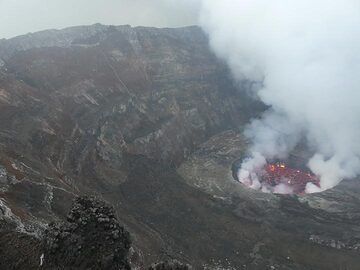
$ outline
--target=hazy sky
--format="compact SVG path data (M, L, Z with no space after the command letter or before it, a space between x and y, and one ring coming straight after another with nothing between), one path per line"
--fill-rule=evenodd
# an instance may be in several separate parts
M14 36L51 28L62 28L77 25L84 25L97 23L118 25L125 24L164 27L172 27L196 24L198 9L196 4L197 0L98 0L0 0L0 38L8 38Z

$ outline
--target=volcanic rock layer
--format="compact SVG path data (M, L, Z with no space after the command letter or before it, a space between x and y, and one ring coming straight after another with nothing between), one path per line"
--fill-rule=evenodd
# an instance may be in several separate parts
M258 115L265 107L245 95L250 82L234 83L226 65L217 59L209 49L207 37L199 28L160 29L139 27L94 25L60 30L50 30L0 41L0 255L4 263L17 259L15 269L26 269L26 258L33 254L39 263L41 255L34 238L43 239L49 222L60 223L66 221L73 197L85 194L94 195L111 204L119 221L132 235L132 246L138 267L146 267L155 262L175 259L199 269L272 269L359 269L360 218L359 199L360 190L355 181L344 182L334 189L315 195L301 197L266 194L250 190L234 181L231 175L231 164L244 155L248 146L240 132L251 117Z

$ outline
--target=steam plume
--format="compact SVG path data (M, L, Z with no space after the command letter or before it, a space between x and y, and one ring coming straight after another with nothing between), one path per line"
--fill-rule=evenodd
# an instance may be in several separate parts
M360 12L360 2L356 0L235 0L202 0L201 25L209 35L212 47L218 56L227 61L236 79L248 79L259 82L252 90L270 109L259 119L252 121L245 133L253 142L252 151L255 158L242 165L244 169L249 171L247 166L256 167L256 161L264 162L264 158L285 158L300 140L305 138L309 146L315 153L308 163L309 168L316 174L320 176L322 189L332 188L343 179L354 177L360 173ZM309 185L308 192L313 192L313 188Z

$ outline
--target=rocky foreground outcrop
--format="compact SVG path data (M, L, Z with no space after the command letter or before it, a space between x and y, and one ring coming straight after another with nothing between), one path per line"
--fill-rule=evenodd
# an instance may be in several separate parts
M46 269L58 268L77 269L130 269L130 265L127 259L131 243L130 238L130 234L120 225L116 218L113 208L103 202L90 197L80 197L75 200L66 222L59 224L52 223L45 232L44 241L44 253L42 266Z
M46 269L51 270L62 269L69 270L73 269L100 270L124 270L137 269L136 265L131 266L130 259L131 238L129 233L124 227L119 224L112 206L94 197L78 197L74 201L71 209L68 214L65 222L49 224L40 239L24 233L0 233L0 255L2 259L0 262L0 269ZM190 270L191 266L179 262L175 260L155 263L147 269L151 270Z

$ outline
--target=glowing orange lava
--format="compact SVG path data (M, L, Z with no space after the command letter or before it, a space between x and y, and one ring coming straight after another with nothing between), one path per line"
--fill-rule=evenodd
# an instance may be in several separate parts
M279 162L272 164L266 164L264 172L261 178L263 183L265 182L268 186L274 187L280 184L283 184L292 188L293 192L297 194L301 194L305 193L306 186L309 182L313 184L320 188L320 182L319 178L310 172L306 172L301 170L288 167L284 162Z

